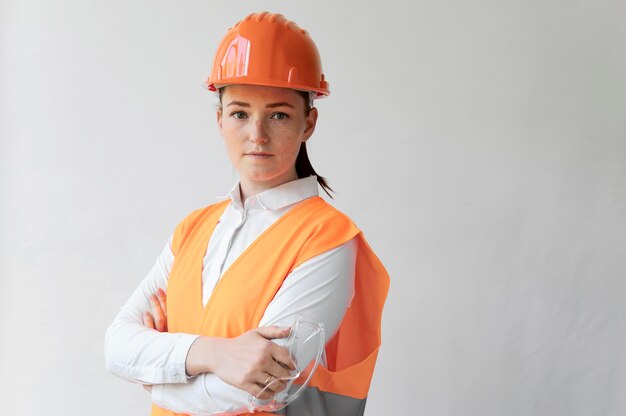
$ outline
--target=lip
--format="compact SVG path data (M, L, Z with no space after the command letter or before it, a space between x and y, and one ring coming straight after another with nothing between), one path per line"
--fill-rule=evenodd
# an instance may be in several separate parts
M250 152L245 154L249 156L262 157L268 157L273 156L273 154L266 152Z

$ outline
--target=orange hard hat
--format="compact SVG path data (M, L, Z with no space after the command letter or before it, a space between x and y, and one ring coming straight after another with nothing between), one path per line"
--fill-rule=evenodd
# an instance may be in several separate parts
M242 84L281 87L311 92L314 99L330 95L329 86L322 71L321 61L317 47L306 31L280 14L273 14L263 12L250 14L230 28L220 44L214 59L212 72L206 83L209 90L214 91L221 87L236 84Z

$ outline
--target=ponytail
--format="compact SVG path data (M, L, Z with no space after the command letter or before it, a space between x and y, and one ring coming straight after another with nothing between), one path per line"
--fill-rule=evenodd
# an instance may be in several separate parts
M311 164L307 154L306 143L302 142L296 161L295 165L298 178L303 178L308 177L313 175L317 176L317 182L323 189L330 198L333 198L330 193L335 191L329 186L325 177L318 175Z

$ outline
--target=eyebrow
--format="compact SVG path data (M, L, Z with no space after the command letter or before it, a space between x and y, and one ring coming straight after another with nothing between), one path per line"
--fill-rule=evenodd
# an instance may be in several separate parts
M286 102L279 102L275 103L271 103L266 105L266 108L274 108L286 106L286 107L295 108L294 106ZM244 102L240 101L232 101L226 105L228 106L232 106L234 105L248 108L251 107L249 103Z
M247 102L237 101L231 101L231 102L226 105L229 106L233 106L233 105L245 107L250 107L250 104L246 103Z
M289 107L293 109L294 107L294 106L286 102L280 102L276 103L267 104L266 107L267 108L273 108L280 107L284 106Z

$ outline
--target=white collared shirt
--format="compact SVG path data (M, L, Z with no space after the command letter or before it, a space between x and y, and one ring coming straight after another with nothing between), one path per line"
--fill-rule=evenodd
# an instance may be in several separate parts
M146 328L142 323L142 313L150 310L149 297L160 288L165 289L174 259L170 238L155 265L123 307L107 331L105 342L105 356L109 371L130 381L145 384L153 384L152 399L155 404L179 413L206 414L251 410L247 393L224 382L212 373L206 373L190 379L185 374L185 362L188 350L198 335L178 333L162 333ZM323 322L329 339L337 329L353 296L355 263L357 246L355 239L313 258L293 270L286 278L273 300L267 308L259 326L279 325L289 326L298 314ZM207 302L216 284L227 269L252 242L278 219L302 200L319 195L316 176L311 176L286 183L248 198L242 204L238 182L229 194L231 201L222 215L209 241L203 263L202 279L203 305ZM299 362L308 362L313 357L297 357Z

